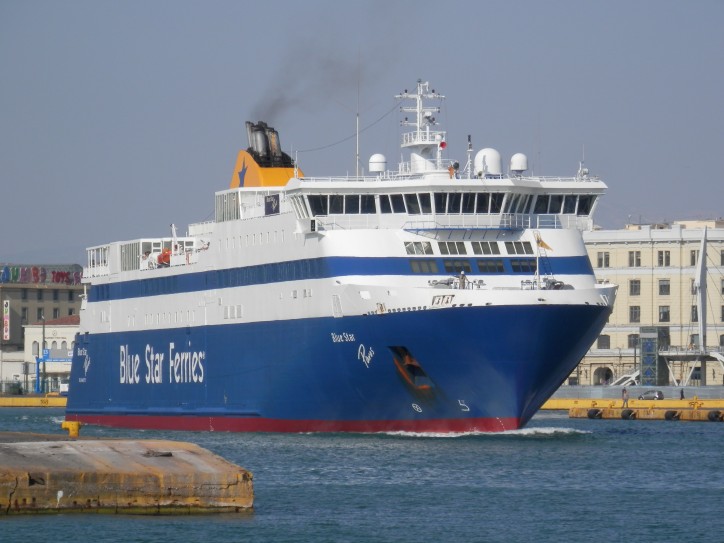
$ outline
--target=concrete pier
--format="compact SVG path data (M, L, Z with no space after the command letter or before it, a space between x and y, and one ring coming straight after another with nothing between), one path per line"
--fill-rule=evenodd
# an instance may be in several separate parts
M194 444L164 440L71 440L64 436L47 436L34 434L0 433L0 514L67 513L190 514L220 512L237 512L253 509L253 477L251 473Z

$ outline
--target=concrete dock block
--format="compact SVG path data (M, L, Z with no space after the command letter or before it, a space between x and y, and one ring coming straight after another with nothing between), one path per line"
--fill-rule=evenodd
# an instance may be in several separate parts
M92 512L150 514L185 514L250 510L253 506L253 477L251 473L194 444L163 440L95 440L56 441L0 442L0 510L3 514L61 512Z

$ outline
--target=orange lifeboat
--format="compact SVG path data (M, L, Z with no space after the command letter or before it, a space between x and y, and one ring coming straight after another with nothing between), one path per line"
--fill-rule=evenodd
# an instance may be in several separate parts
M158 265L162 267L166 267L170 265L171 249L165 247L157 259Z

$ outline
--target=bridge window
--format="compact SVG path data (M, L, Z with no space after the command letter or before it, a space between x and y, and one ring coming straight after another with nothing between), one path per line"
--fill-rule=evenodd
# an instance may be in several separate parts
M420 214L420 208L418 200L416 194L406 194L404 195L406 206L407 204L407 210L409 214Z
M329 195L329 214L343 214L344 199L343 195Z
M365 195L360 195L360 212L363 214L376 214L375 200L374 195L370 194Z
M462 200L462 196L461 193L451 193L448 195L447 210L447 214L459 214Z
M308 195L307 200L308 198L309 207L313 216L317 216L322 215L326 216L328 213L328 202L327 195Z
M505 193L491 193L490 198L490 213L496 214L501 212L505 196Z
M403 197L401 194L394 194L390 196L392 207L394 213L406 213Z
M469 261L462 259L446 259L442 261L446 272L451 273L460 273L462 270L469 274L472 270Z
M464 193L462 196L462 214L471 214L475 213L475 201L476 193Z
M360 214L360 195L345 195L345 214Z
M592 195L579 195L578 200L577 216L586 216L590 214L592 208L596 198L596 196Z
M490 195L485 193L478 193L476 203L476 213L482 213L486 214L489 213L490 207Z
M563 195L551 195L550 197L549 214L557 214L561 212L563 201Z
M504 273L504 267L502 259L481 259L476 262L478 269L481 273Z
M568 195L564 197L563 212L565 214L571 214L575 213L576 201L577 197L574 195Z
M431 214L432 212L431 198L429 193L421 193L417 196L419 197L420 206L422 214Z
M539 214L546 214L548 209L549 201L549 195L539 195L536 199L534 210L534 213Z

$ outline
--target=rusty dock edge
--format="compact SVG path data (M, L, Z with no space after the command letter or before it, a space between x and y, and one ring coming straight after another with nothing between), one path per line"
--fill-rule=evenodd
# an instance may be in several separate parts
M167 514L221 513L253 510L253 474L194 444L164 440L62 440L55 436L38 436L0 433L0 514L82 513Z

